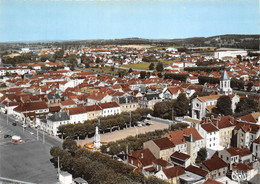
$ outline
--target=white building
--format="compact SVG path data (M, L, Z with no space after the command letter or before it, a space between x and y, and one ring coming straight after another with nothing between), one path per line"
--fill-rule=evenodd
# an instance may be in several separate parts
M70 123L82 123L87 120L88 120L88 116L86 115L88 115L86 109L83 107L75 107L67 109L68 113L70 117Z
M56 136L58 131L58 127L61 125L62 125L70 123L70 118L67 112L59 112L47 118L46 128L42 128L50 134Z
M205 123L203 124L196 124L196 128L197 130L204 139L206 142L206 148L214 150L218 150L223 149L220 147L219 130L216 126L211 123Z
M105 103L100 103L99 105L102 109L102 111L103 117L111 115L120 114L120 105L116 102L109 102Z
M247 51L243 50L236 50L234 51L224 51L216 52L214 53L214 57L218 59L223 59L225 57L230 57L234 58L238 55L245 56L247 55Z

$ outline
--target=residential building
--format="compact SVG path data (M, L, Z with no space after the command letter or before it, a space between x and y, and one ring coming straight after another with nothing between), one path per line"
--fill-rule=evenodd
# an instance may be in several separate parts
M165 169L161 170L155 174L155 177L159 178L166 181L167 182L172 184L176 184L180 182L179 181L180 176L184 175L185 174L185 170L180 166L174 166L176 167L172 167Z
M134 152L128 156L128 163L136 168L135 170L141 172L147 176L149 176L153 173L154 169L152 162L156 159L155 157L150 150L146 148L146 149L139 150Z
M160 138L148 141L142 144L144 149L148 148L152 153L155 157L156 158L160 158L167 161L170 161L170 157L173 152L174 148L174 146L172 142L166 137L162 137L164 138Z
M100 103L99 105L102 109L102 113L103 117L107 117L106 116L119 114L121 113L120 109L120 105L116 102L108 102L106 103Z
M70 123L82 123L87 120L88 120L88 116L86 115L88 115L86 109L83 107L74 107L70 108L66 109L66 110L68 113L70 117Z
M171 162L175 165L178 165L185 168L189 166L190 164L190 156L184 153L176 151L176 152L173 153L170 158L171 158Z
M60 96L57 94L48 94L46 95L47 97L47 103L48 107L59 106L59 104L61 100Z
M135 98L130 96L128 97L120 97L118 98L118 102L120 106L120 111L123 112L127 112L134 111L139 107L138 102L139 101Z
M220 158L219 157L214 155L213 157L207 160L202 162L202 168L209 172L209 177L212 179L216 179L221 177L226 176L226 174L228 170L228 164Z
M252 148L251 149L253 154L256 159L260 160L260 135L258 138L253 141Z
M41 127L42 129L52 135L57 136L58 134L58 128L61 124L62 125L70 123L70 118L68 113L66 112L58 112L47 118L47 122L45 127Z
M102 108L98 105L91 105L89 106L84 106L85 109L87 113L87 120L99 119L97 118L102 117Z
M195 160L197 156L197 153L200 149L205 147L205 141L194 127L190 128L187 128L183 130L179 130L171 132L170 132L166 135L174 145L174 151L178 151L190 155L190 161L191 163L195 163Z

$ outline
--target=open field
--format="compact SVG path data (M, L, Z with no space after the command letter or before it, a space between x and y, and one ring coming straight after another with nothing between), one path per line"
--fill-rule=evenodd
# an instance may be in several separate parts
M144 62L142 63L132 64L124 65L120 65L120 67L130 68L135 69L140 69L149 70L149 66L152 62ZM170 66L173 62L180 61L180 59L172 60L164 60L160 59L159 61L163 63L164 67ZM155 66L155 67L157 66L157 62L153 62Z
M101 142L110 142L115 141L126 138L126 137L131 136L135 136L138 130L138 134L140 134L154 131L163 129L168 128L168 124L160 123L156 122L152 122L153 124L149 126L138 127L134 128L134 127L121 130L112 132L112 133L100 134ZM94 139L94 137L83 140L81 140L77 141L78 144L82 146L83 146L88 143L92 143Z
M111 67L99 67L97 68L88 68L88 69L93 71L96 72L108 74L113 75L117 73L119 72L117 71L123 70L125 69L116 69L115 67L113 72L111 69Z

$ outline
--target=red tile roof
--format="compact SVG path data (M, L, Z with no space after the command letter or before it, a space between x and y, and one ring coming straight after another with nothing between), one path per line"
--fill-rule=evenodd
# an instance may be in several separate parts
M69 111L69 115L73 115L87 113L87 112L84 107L72 107L74 108L69 108L65 110Z
M160 150L164 150L166 149L173 148L174 146L172 142L166 137L164 137L162 138L154 139L153 142L158 146Z
M164 160L159 158L159 159L152 160L154 161L152 162L163 167L172 166L170 165L173 165L168 162Z
M223 184L223 183L209 178L202 184Z
M212 157L212 158L202 162L202 163L210 172L218 169L223 168L228 166L228 164L222 160L222 159L217 156L216 156Z
M196 129L194 128L196 127L191 127L193 128L187 128L183 130L178 130L173 132L169 132L168 134L172 143L174 144L174 146L181 144L183 144L187 141L185 141L185 136L188 136L192 134L193 138L195 141L203 139Z
M201 125L202 128L209 133L212 132L218 131L218 127L217 129L212 123L205 123Z
M180 166L174 166L176 167L166 168L168 169L163 169L164 174L165 174L168 179L175 178L177 176L179 176L185 174L185 170Z
M190 158L190 155L188 155L184 153L176 151L177 152L174 152L171 156L171 157L177 158L184 161Z
M152 164L152 160L153 161L156 159L154 155L152 154L150 150L146 148L147 149L139 150L134 152L130 155L129 156L129 161L132 158L134 158L133 163L133 165L138 166L138 162L140 162L142 164L141 167L144 167Z
M201 176L206 177L208 173L208 172L201 168L191 165L189 166L184 170L186 170L190 172L194 173Z
M238 170L247 171L251 170L254 168L250 166L249 165L241 163L238 163L233 166L233 167Z
M109 108L120 107L118 103L116 102L109 102L105 103L100 103L99 105L102 109Z

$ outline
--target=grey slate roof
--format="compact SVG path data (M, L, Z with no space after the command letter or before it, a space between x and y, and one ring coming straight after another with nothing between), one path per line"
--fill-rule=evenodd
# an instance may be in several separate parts
M148 101L151 100L156 99L160 99L159 94L153 93L151 94L146 94L143 96L145 100L146 98Z
M222 73L220 80L229 80L228 74L227 73L225 69Z
M121 104L126 104L130 103L137 102L137 99L135 97L129 96L127 97L119 97L118 99L118 103Z
M50 100L55 99L60 99L60 96L57 94L47 94L47 98Z
M66 113L68 112L59 112L57 113L56 113L48 118L49 121L54 121L52 122L59 121L65 121L70 120L70 118L68 114Z

